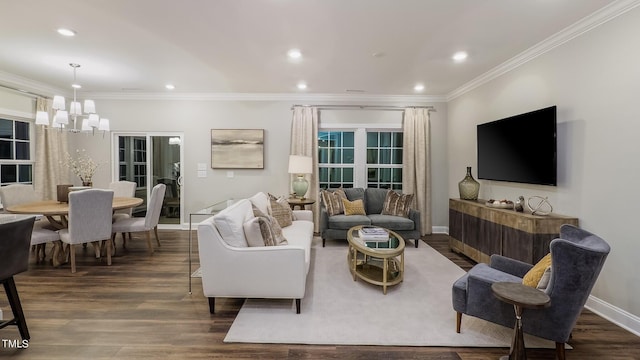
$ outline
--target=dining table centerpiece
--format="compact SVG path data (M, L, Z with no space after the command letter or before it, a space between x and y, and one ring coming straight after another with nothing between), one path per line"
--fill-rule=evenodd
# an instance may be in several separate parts
M92 186L92 180L94 175L100 164L93 160L86 152L83 148L82 150L78 149L76 152L76 156L74 157L69 153L67 151L66 157L65 164L75 175L79 177L82 183L82 186Z

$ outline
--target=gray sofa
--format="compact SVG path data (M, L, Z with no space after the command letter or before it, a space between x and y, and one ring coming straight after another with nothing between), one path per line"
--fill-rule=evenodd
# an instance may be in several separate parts
M348 230L352 227L358 225L373 225L383 227L396 232L406 240L413 240L417 249L420 238L420 212L411 208L408 219L400 216L384 215L381 214L386 196L389 190L385 189L369 188L343 188L349 202L359 199L363 199L366 215L344 215L344 214L329 216L324 204L321 201L320 212L320 231L322 238L324 248L326 239L346 239Z

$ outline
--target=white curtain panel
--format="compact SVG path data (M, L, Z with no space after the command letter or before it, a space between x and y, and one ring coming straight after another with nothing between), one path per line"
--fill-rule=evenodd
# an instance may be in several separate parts
M57 185L62 184L71 184L69 177L69 170L64 164L65 157L68 151L68 145L66 132L55 129L50 126L46 128L40 125L32 125L36 127L35 132L35 147L36 149L34 171L34 187L39 197L45 200L52 200L56 199L57 193ZM46 111L49 115L50 123L53 119L52 100L39 97L36 100L36 111Z
M421 215L421 235L431 234L432 230L431 211L431 182L430 159L430 136L429 113L427 108L408 108L404 110L403 127L403 139L404 143L403 152L403 192L409 194L414 194L414 207L419 210Z
M309 182L309 189L307 195L308 198L317 200L313 205L314 221L314 231L319 232L319 190L317 147L318 145L317 140L319 111L316 107L300 106L294 106L291 130L290 155L310 156L313 160L313 174L304 175ZM289 182L289 189L292 189L293 174L290 175Z

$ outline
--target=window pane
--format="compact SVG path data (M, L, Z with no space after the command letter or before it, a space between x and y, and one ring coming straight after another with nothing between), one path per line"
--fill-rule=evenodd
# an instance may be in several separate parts
M19 160L29 160L30 158L30 154L29 143L27 142L17 142L15 143L16 147L16 159Z
M367 178L369 182L373 182L377 181L378 177L378 169L376 168L370 168L367 170L368 174Z
M401 132L396 132L392 133L393 142L393 146L396 147L403 147L403 133Z
M324 164L328 163L329 157L329 150L325 148L320 148L318 154L318 161L320 164Z
M329 132L325 132L323 131L318 133L318 146L321 147L325 148L329 146L329 140L328 142Z
M368 149L367 152L367 164L378 164L378 150L376 149Z
M332 168L331 167L329 176L331 182L342 182L341 169L339 168Z
M319 168L319 181L325 183L329 181L328 174L328 169L323 167Z
M0 168L0 182L3 183L13 183L17 182L17 166L13 164L9 165L1 165Z
M333 163L337 164L341 163L341 159L342 151L339 149L331 149L330 152L330 162Z
M381 132L380 135L380 147L391 147L391 133L387 132Z
M0 139L13 139L13 121L4 119L0 119Z
M354 150L352 149L344 149L343 152L343 163L348 164L353 164L354 162Z
M344 132L343 135L343 146L346 147L354 147L354 133L352 132Z
M32 165L18 165L19 175L19 182L24 183L31 183L32 181Z
M15 138L19 140L29 140L29 123L25 122L17 121L15 123L16 131Z
M380 149L380 164L390 164L391 162L391 149Z
M402 164L403 149L393 149L392 152L392 163L395 164Z
M367 147L378 147L378 133L376 132L368 132L367 135Z
M374 183L370 183L366 186L369 188L378 188L378 184Z
M352 183L354 182L354 178L353 173L354 175L354 169L352 168L344 168L343 171L343 181L346 183Z
M0 140L0 159L13 159L13 142L11 141L6 141Z
M379 175L380 173L379 180L381 182L390 182L391 180L391 169L389 168L383 168L379 169Z
M401 183L402 181L402 169L394 168L396 169L392 169L393 178L392 179L393 182Z
M119 166L120 180L126 180L127 178L127 166L125 165L121 165Z
M402 190L402 184L393 184L392 187L393 190Z

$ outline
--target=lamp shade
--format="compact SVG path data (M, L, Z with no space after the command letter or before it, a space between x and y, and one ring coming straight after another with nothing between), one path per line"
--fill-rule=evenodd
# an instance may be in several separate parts
M97 128L99 125L99 115L95 114L90 114L88 120L89 120L88 124L90 127ZM86 110L86 107L85 108Z
M93 114L97 112L96 111L95 104L93 100L85 100L84 103L85 113L89 114Z
M105 131L110 131L110 124L109 119L103 118L102 117L99 121L99 123L98 130Z
M36 119L35 121L36 125L42 125L49 126L49 117L48 112L44 111L37 111L36 115Z
M68 116L68 112L64 110L57 110L55 117L55 121L59 124L65 125L68 124L69 121Z
M72 115L80 115L82 114L81 103L77 101L72 101L70 104L69 114Z
M92 131L92 127L88 125L89 121L86 118L82 120L82 122L81 131L86 132L90 132Z
M65 100L63 96L60 96L56 95L55 97L54 95L52 107L55 110L64 110L65 108Z
M295 174L309 174L313 172L313 166L312 157L307 156L295 155L290 155L289 162L288 173Z

